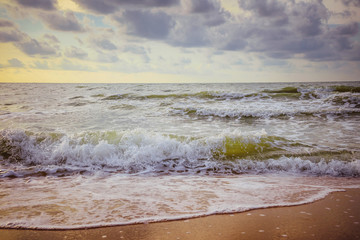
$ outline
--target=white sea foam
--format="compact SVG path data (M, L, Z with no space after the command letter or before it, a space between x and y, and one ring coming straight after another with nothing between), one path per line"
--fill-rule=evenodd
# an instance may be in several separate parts
M335 152L331 151L309 152L309 147L280 137L268 136L265 130L244 134L239 130L230 132L226 130L221 135L198 137L198 138L155 133L140 129L127 131L91 132L76 134L71 136L53 133L27 133L21 130L8 130L2 131L0 141L3 170L0 174L3 177L21 177L41 174L60 175L64 172L99 171L132 173L177 174L229 174L283 172L338 176L360 176L359 154L352 152ZM336 157L347 157L347 162Z
M74 228L104 226L166 220L186 218L221 213L227 213L240 212L252 209L279 206L289 206L307 203L325 197L328 193L350 187L360 187L359 179L293 177L289 176L254 175L245 175L233 177L191 176L175 176L147 177L123 175L114 175L110 177L94 176L77 176L62 178L34 178L29 181L25 179L0 180L0 184L3 190L0 202L0 227L17 227L57 229L62 228Z
M133 223L183 218L217 213L243 211L254 208L305 203L323 197L330 192L348 187L359 187L360 165L359 131L360 91L358 83L202 84L87 84L79 86L75 84L0 84L0 227L16 227L69 228Z
M287 116L287 117L304 116L311 116L315 117L320 116L327 116L336 115L343 116L347 114L356 114L360 113L360 98L358 97L346 95L347 97L343 94L341 95L337 94L324 99L318 100L318 99L311 101L300 100L296 101L284 101L280 102L275 100L261 101L256 101L244 102L240 101L236 102L218 102L210 105L206 104L190 103L185 105L181 104L176 105L171 111L173 113L188 116L218 117L223 118L231 118L238 119L250 117L257 118L273 118ZM337 104L332 103L337 100Z

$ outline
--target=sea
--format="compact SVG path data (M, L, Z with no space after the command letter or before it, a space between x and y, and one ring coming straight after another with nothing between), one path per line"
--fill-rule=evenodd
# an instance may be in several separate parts
M0 228L71 229L144 223L182 219L218 214L242 212L253 209L304 204L321 199L335 191L343 191L349 188L360 188L360 82L313 83L219 83L209 84L62 84L28 83L0 83Z

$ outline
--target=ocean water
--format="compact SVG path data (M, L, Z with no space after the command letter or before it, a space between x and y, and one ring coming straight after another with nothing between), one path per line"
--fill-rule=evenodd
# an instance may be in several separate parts
M49 228L56 229L106 226L178 219L221 213L231 213L266 207L295 205L311 202L324 197L331 192L360 187L360 82L343 83L189 84L22 84L0 83L0 227Z

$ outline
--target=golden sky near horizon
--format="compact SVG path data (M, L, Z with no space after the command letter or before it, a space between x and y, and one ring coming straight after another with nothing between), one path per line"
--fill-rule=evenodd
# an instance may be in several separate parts
M297 0L293 1L277 0L113 0L96 1L76 0L0 0L0 82L242 82L305 81L357 81L360 74L360 35L359 31L360 13L360 0Z

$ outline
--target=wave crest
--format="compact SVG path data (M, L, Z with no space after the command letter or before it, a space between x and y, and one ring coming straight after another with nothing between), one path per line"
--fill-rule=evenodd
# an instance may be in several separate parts
M275 172L292 172L339 176L360 176L359 153L335 152L329 151L312 153L308 146L279 137L269 136L263 131L248 135L243 135L239 133L225 133L218 136L203 137L199 138L155 133L137 129L123 132L110 131L104 132L88 132L72 136L56 133L43 133L37 134L20 130L2 130L0 138L0 154L1 164L5 169L0 176L5 177L23 176L32 174L39 175L53 174L58 175L97 171L131 173L178 174L231 174ZM346 154L348 161L336 157Z

